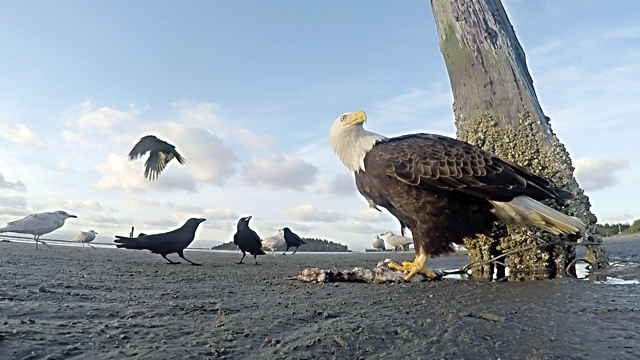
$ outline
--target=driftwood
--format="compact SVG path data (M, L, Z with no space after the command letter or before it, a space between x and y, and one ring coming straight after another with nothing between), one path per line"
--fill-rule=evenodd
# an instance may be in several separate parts
M568 153L551 129L550 120L543 112L536 95L526 63L525 54L517 39L514 31L500 0L430 0L438 33L440 48L447 67L454 99L453 109L458 138L492 152L504 159L521 165L533 172L550 180L554 186L571 192L576 196L561 209L551 203L546 203L567 214L580 218L587 226L587 232L595 234L596 218L590 211L589 200L574 178L571 160ZM536 247L527 252L519 252L508 257L511 280L531 279L562 276L574 270L569 268L575 259L575 245ZM491 238L484 236L464 242L471 262L479 262L490 259L515 249L542 243L559 243L559 239L540 230L499 227ZM498 277L504 274L504 268L489 261L486 265L473 270L475 278L491 279L495 265ZM589 249L588 257L599 263L607 262L598 246ZM581 237L577 235L562 239L575 243Z

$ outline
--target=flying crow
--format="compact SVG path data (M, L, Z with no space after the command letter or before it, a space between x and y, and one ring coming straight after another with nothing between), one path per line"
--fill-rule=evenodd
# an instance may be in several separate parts
M177 151L174 145L168 143L152 135L148 135L141 138L138 142L132 149L128 155L130 160L134 160L149 152L149 156L145 164L145 170L144 174L147 179L151 180L155 180L164 169L169 162L174 158L181 164L184 164L185 160Z

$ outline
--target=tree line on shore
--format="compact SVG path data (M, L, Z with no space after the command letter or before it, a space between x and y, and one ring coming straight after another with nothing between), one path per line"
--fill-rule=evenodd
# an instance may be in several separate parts
M302 240L306 243L299 247L298 252L349 252L348 246L328 240L315 238L304 238L303 236ZM232 242L228 242L220 245L215 246L210 249L214 250L235 250L236 246Z
M627 223L613 223L597 224L598 234L604 237L616 235L622 235L635 234L640 233L640 218L631 224Z

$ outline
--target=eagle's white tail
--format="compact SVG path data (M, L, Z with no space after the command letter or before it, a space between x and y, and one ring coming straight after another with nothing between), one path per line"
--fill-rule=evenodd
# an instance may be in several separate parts
M580 219L562 213L526 196L519 196L508 202L498 202L490 201L494 206L493 212L503 221L508 224L519 224L517 225L531 224L557 235L562 234L585 233L585 225Z

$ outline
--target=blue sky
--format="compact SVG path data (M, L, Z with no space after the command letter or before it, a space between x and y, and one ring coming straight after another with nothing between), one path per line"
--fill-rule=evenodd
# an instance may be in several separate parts
M328 129L337 117L346 111L365 110L369 118L367 129L389 136L418 132L431 132L454 136L451 92L428 1L378 2L366 1L162 1L111 2L97 1L22 1L3 3L0 26L0 224L34 212L63 209L78 216L49 237L70 238L81 230L96 229L99 241L110 241L115 234L127 234L132 225L145 233L170 230L192 216L207 218L193 246L204 246L231 240L238 217L253 215L252 226L264 238L286 225L301 235L339 241L358 251L369 246L374 234L399 228L392 216L369 211L364 200L355 190L352 177L328 145ZM600 222L631 221L640 218L640 145L640 26L637 22L640 4L635 1L552 1L507 1L503 2L525 52L539 99L555 131L570 152L580 181ZM128 162L125 156L139 137L150 133L175 144L188 163L183 166L171 163L156 182L143 179L143 160Z

